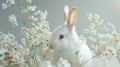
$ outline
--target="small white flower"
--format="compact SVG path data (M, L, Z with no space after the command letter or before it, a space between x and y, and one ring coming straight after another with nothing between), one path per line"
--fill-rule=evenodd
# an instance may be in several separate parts
M4 9L9 8L13 5L15 4L15 0L6 0L5 3L2 4L2 8Z
M92 22L89 26L90 29L93 29L95 26L94 22L93 24Z
M15 0L6 0L6 3L15 4Z
M84 29L84 31L83 29L84 33L89 33L89 29Z
M6 3L5 3L2 4L3 9L9 8L8 7Z
M47 61L45 61L41 64L43 65L39 67L52 67L52 65L50 61L48 59Z
M117 53L116 49L115 49L112 47L111 46L107 46L105 50L102 54L103 58L106 59L113 59L111 58L117 57Z
M30 11L35 11L37 7L36 5L32 6L27 6L27 10Z
M99 21L103 23L104 21L104 19L102 19Z
M9 19L7 20L9 21L13 24L13 28L14 27L18 26L17 20L15 15L14 14L10 14L12 15L8 16Z
M40 17L41 20L45 20L47 16L47 11L43 12L41 12Z
M24 45L22 46L26 46L26 42L25 38L21 38L21 43Z
M86 40L86 37L82 35L80 35L80 39L82 40Z
M99 14L95 14L95 19L98 20L100 19L100 15Z
M35 22L38 21L38 18L32 15L33 16L28 17Z
M68 61L62 58L61 57L57 63L57 66L60 67L71 67L71 65L72 64L68 63Z
M104 23L98 20L95 20L97 26L98 25L102 25Z
M33 14L36 16L40 14L41 12L42 11L38 10Z
M89 31L91 32L90 33L94 35L98 34L97 33L97 31L93 29Z
M26 0L26 2L31 3L32 3L32 0Z
M93 14L91 13L87 13L88 19L90 21L92 21L93 18Z

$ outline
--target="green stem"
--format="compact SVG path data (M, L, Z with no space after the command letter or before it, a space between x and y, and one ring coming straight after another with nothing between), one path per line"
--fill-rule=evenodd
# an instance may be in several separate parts
M97 39L98 51L98 56L100 56L100 49L99 40L98 36L99 36L97 33L97 38L95 39Z

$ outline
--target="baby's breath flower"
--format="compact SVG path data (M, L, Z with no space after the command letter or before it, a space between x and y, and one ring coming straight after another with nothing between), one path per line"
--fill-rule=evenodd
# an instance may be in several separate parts
M89 29L84 29L84 33L89 33Z
M3 9L9 8L13 5L15 4L15 0L5 0L5 3L2 4Z
M104 19L101 19L100 22L104 22Z
M22 46L26 46L27 42L26 44L26 41L24 37L22 38L21 39L21 43L24 45Z
M15 4L15 0L6 0L6 3Z
M98 34L97 33L97 31L93 29L89 31L91 32L90 33L94 35Z
M40 14L41 12L42 11L38 10L34 12L35 17L36 16Z
M60 67L71 67L71 65L66 59L60 58L58 62L57 61L57 66Z
M99 14L95 14L95 19L97 20L101 19L100 18Z
M36 5L32 6L27 6L27 10L30 11L35 11L37 7Z
M47 16L47 11L46 10L43 12L39 10L38 10L34 12L34 15L39 17L40 20L45 20Z
M14 14L10 14L12 15L8 16L9 19L7 20L9 21L13 24L13 28L14 27L18 26L17 20L15 15Z
M40 67L53 67L50 61L48 60L46 61L44 61Z
M9 8L8 7L6 3L5 3L2 4L3 9Z
M25 66L30 67L28 66L33 67L37 67L43 65L42 67L52 67L52 65L48 62L44 62L46 63L41 64L41 57L42 59L42 60L50 58L50 57L53 52L53 51L49 49L48 45L48 41L50 34L49 36L50 31L49 24L46 20L47 15L47 11L36 10L37 6L33 5L33 6L22 7L22 14L25 13L24 15L28 17L28 19L30 19L34 22L30 22L34 25L29 25L32 27L22 27L21 32L22 35L20 36L22 37L21 40L20 44L16 41L15 36L9 33L10 34L4 34L0 32L0 67L2 64L2 67L4 66L9 67L7 66L16 67L27 67ZM8 16L8 21L10 21L13 25L13 27L18 26L17 19L15 15L14 14L10 14L12 15ZM14 3L15 5L15 0L6 0L5 3L2 4L3 9L4 9L11 7ZM31 0L27 0L25 1L30 3L33 1ZM6 57L4 60L4 52L6 56ZM2 48L7 50L3 51L2 51ZM5 64L4 62L5 61Z
M102 25L104 23L100 22L102 21L96 20L95 19L96 25Z
M47 16L47 11L42 12L40 14L40 18L41 20L45 20Z
M104 57L102 58L110 59L114 57L117 57L117 53L116 49L112 48L114 47L108 46L107 46L105 50L106 51L104 51L102 56Z
M82 40L86 40L86 37L82 35L80 35L80 39Z
M95 20L96 24L98 25L102 25L104 21L105 20L101 19L99 20Z
M94 25L96 24L92 23L89 25L89 29L92 29L96 26Z
M90 21L92 21L93 18L93 14L91 13L87 13L88 19Z
M32 3L32 0L26 0L26 2L31 3Z
M38 21L38 18L34 16L30 16L29 18L35 22Z

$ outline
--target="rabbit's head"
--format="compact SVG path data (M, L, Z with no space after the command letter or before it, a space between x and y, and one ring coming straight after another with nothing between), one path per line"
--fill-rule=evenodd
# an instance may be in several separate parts
M73 50L72 46L73 48L75 43L76 44L77 43L79 39L74 27L75 25L76 18L77 14L77 9L74 7L69 10L68 6L65 6L64 9L64 23L60 26L55 29L52 34L49 41L49 44L52 49L56 50L60 51L58 50L63 50L64 52L64 49L71 49L72 48Z

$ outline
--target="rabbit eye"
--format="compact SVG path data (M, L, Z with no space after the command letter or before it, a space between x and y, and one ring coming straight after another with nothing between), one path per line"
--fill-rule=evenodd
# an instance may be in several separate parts
M64 37L65 36L61 34L60 36L59 34L59 39L63 39Z

